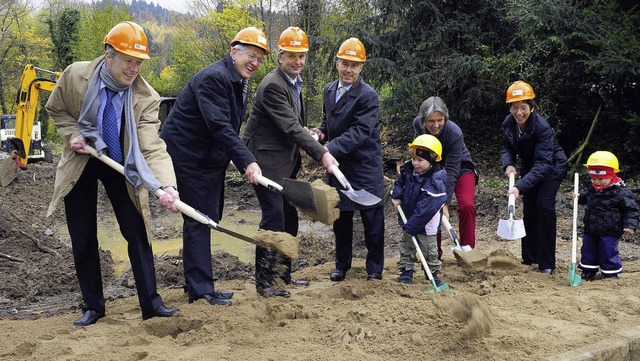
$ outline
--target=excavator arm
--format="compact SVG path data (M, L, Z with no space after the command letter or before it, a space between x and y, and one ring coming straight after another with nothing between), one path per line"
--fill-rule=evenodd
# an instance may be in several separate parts
M61 73L38 68L28 63L24 69L17 94L16 103L17 104L16 117L15 137L11 140L14 151L18 155L15 160L19 167L23 168L26 167L33 137L33 130L38 102L39 93L41 90L48 91L52 91L56 83L56 79L60 77ZM49 74L53 78L38 77L38 71Z

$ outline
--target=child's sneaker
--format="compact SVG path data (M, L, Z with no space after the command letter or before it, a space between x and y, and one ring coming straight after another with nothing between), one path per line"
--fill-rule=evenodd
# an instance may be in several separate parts
M437 287L439 287L443 284L441 280L438 275L439 271L434 271L432 274L434 281Z
M590 281L594 280L596 276L596 272L586 272L586 271L581 274L581 279L586 281Z
M402 270L400 275L398 279L398 282L405 284L412 284L413 282L413 275L414 271L411 269L405 269L403 270Z
M602 279L619 279L618 274L607 274L603 273L602 277L604 278Z

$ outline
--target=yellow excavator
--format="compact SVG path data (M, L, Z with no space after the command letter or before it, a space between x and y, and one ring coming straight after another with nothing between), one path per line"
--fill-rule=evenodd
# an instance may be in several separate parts
M0 119L0 153L8 154L8 158L3 161L0 166L0 181L4 187L15 178L16 166L24 170L29 160L46 159L52 159L49 151L45 150L42 140L41 124L35 120L38 106L39 91L52 91L61 73L39 68L27 63L22 74L16 99L17 109L15 115L3 115ZM41 76L44 72L48 76Z

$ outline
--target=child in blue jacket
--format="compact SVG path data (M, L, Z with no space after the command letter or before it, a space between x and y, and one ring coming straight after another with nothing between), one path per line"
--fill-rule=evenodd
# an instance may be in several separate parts
M586 189L579 194L578 202L586 205L584 217L584 225L583 244L581 248L581 258L579 266L583 271L581 277L585 280L594 280L599 269L605 279L618 278L618 274L622 272L622 264L618 249L619 238L625 233L633 235L638 225L640 212L633 194L616 174L619 170L619 163L615 155L606 151L597 151L592 154L585 165L587 167L590 180L585 183Z
M442 262L438 258L437 240L436 235L441 221L441 210L447 199L446 190L446 171L437 162L441 160L442 146L437 138L429 134L424 134L417 137L409 146L409 154L412 159L403 165L394 186L391 197L394 206L401 205L407 219L406 225L399 221L405 234L400 242L400 259L397 265L400 272L399 282L409 284L413 282L414 265L417 260L416 255L416 250L411 240L412 236L416 238L420 248L426 260L437 286L442 284L438 274L441 269Z

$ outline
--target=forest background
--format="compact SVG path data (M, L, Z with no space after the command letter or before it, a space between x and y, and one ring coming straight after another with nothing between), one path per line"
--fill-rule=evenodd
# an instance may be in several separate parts
M177 96L193 74L224 56L236 32L249 25L265 29L272 50L276 49L278 36L287 26L299 26L308 34L311 47L303 75L305 104L309 126L317 125L322 119L322 92L325 84L336 78L335 54L341 42L350 37L362 39L367 51L367 62L361 76L380 93L383 145L404 149L413 136L411 123L423 100L432 95L441 96L448 105L451 119L458 123L465 134L465 140L482 174L500 173L501 123L508 112L505 102L506 89L514 80L525 80L532 85L537 95L538 109L554 127L561 145L578 167L594 150L610 150L620 158L623 179L638 178L640 172L640 74L640 9L635 0L362 0L186 0L189 13L178 13L141 0L85 2L74 0L44 0L36 6L33 0L0 0L0 109L3 114L15 113L15 95L25 63L46 69L61 71L74 61L91 60L104 53L103 37L119 21L134 20L144 27L150 42L151 60L145 61L141 73L162 96ZM250 82L251 94L265 75L277 65L274 51ZM38 118L45 126L44 138L53 143L60 141L45 112L40 110ZM41 94L42 105L49 94Z

